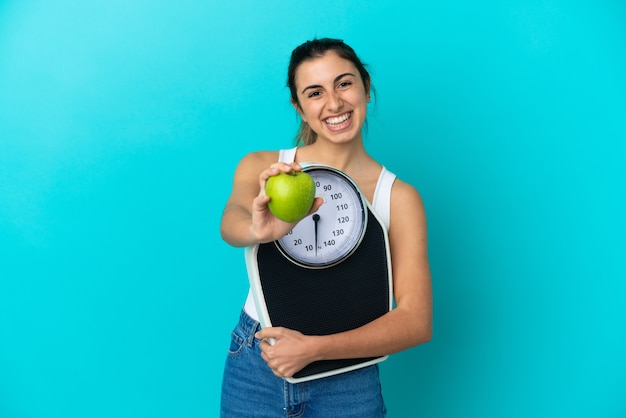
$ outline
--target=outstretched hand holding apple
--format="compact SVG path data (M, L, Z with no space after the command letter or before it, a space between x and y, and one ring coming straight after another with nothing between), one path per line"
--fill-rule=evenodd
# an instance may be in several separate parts
M260 176L260 192L253 202L252 223L252 232L258 242L269 242L282 237L291 230L296 223L309 214L317 211L324 201L321 197L315 197L316 188L311 176L301 171L303 169L296 163L289 164L283 163L275 163L268 169L263 171Z
M268 178L265 189L266 195L270 197L268 204L269 209L277 218L290 223L298 221L308 214L314 202L316 189L314 180L310 175L304 172L295 170L288 173L282 172L274 176Z

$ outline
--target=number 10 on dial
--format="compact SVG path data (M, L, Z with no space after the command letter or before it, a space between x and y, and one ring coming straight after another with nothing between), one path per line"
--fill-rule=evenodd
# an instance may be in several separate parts
M286 258L299 265L310 268L326 268L337 264L349 257L358 247L364 236L367 223L367 203L355 182L343 172L334 168L319 164L301 164L304 171L313 177L316 185L316 195L325 197L325 202L317 212L301 220L287 235L276 241L277 246Z

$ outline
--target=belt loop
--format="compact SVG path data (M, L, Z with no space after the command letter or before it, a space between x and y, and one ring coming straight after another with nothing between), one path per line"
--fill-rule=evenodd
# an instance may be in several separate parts
M260 323L257 321L255 321L253 319L253 323L250 329L250 332L248 338L248 346L251 347L254 345L255 339L255 333L260 330Z
M247 338L246 339L247 345L250 347L254 346L255 334L260 328L260 323L256 320L252 318L243 310L242 310L240 322L242 328Z
M249 333L247 343L249 347L252 347L254 344L255 337L256 327L252 329L250 335Z

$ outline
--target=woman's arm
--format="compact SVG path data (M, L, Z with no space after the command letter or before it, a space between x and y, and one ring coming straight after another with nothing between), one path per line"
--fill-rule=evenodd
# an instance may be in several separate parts
M277 162L278 152L255 152L247 155L241 160L235 171L231 195L228 200L222 215L220 230L223 240L236 247L243 247L273 241L283 236L291 230L296 223L283 222L272 215L267 205L270 199L265 193L265 185L269 177L283 172L300 171L301 167L296 163L287 164ZM322 203L322 198L316 198L311 212L316 211Z
M356 329L336 334L324 336L306 336L296 331L283 328L266 328L256 334L258 338L273 338L276 342L272 346L266 341L262 342L263 357L277 376L289 377L313 361L331 359L372 357L395 353L430 340L432 333L432 296L430 270L428 265L426 219L422 200L416 190L411 186L397 179L393 186L391 198L391 222L389 233L394 292L396 306L393 310L374 321Z

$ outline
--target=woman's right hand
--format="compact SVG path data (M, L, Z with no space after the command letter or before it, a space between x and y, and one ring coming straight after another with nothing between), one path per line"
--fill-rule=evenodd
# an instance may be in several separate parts
M269 209L268 204L271 198L265 194L265 189L268 179L281 173L281 172L288 173L295 171L301 171L302 167L295 162L290 164L282 162L272 164L269 168L262 171L259 176L259 184L260 188L259 193L252 202L252 219L250 231L255 240L261 243L270 242L279 239L289 232L297 223L297 221L292 223L282 221L274 216ZM309 214L313 213L318 210L323 202L322 198L316 196Z
M265 187L268 179L282 172L301 171L302 167L296 163L289 164L275 162L279 153L271 152L255 152L246 155L240 162L235 172L232 190L222 215L220 230L223 239L230 244L237 247L242 247L274 241L282 237L290 231L297 224L282 221L275 217L269 209L268 204L270 199L265 192ZM316 212L323 202L323 198L316 197L313 203L310 213Z

